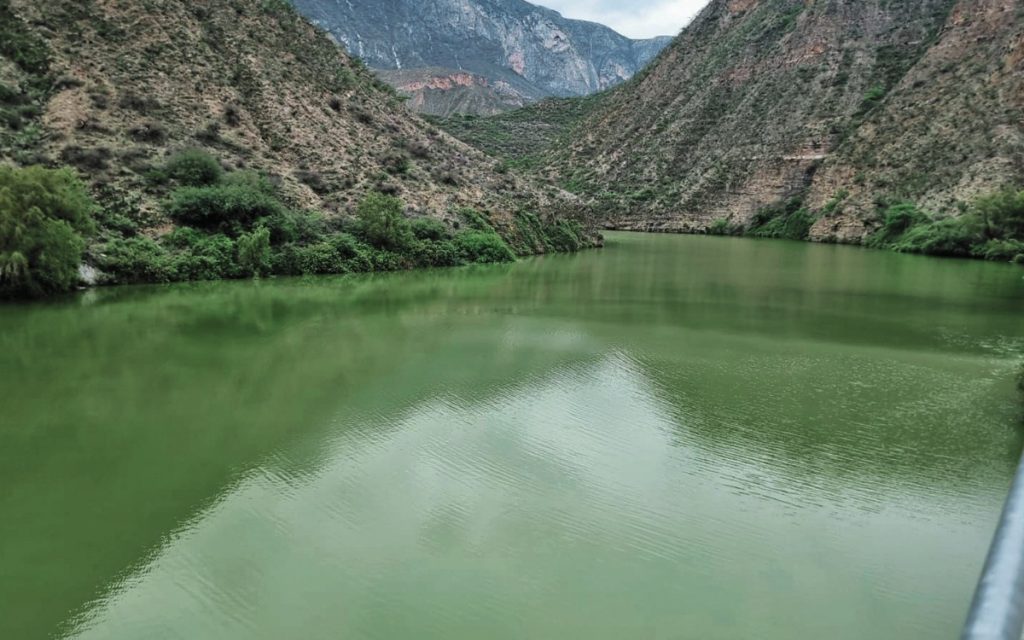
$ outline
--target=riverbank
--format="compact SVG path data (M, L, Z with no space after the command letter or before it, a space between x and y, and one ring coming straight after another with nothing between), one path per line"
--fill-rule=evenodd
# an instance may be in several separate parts
M510 222L467 207L434 216L407 216L405 204L396 196L373 191L361 200L350 217L327 217L317 212L295 209L283 200L269 178L248 170L225 173L214 158L197 150L174 155L151 180L165 192L160 217L141 220L108 203L99 207L70 170L0 168L0 186L6 195L0 207L0 298L37 298L68 291L80 285L144 284L286 275L316 275L404 270L514 261L518 255L574 251L602 244L600 235L569 215L545 217L519 210Z

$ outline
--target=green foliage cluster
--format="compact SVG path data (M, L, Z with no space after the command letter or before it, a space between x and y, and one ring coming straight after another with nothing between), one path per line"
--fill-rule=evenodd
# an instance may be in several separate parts
M78 271L84 246L84 237L94 231L92 215L94 206L84 187L70 170L51 170L38 167L21 168L0 167L0 298L29 298L71 290L78 283Z
M799 197L794 197L782 203L762 208L755 215L750 226L746 231L747 234L755 237L800 240L806 240L809 236L810 229L815 219L803 203L803 199Z
M216 160L201 152L189 152L173 157L161 171L177 184L165 202L166 213L180 226L158 240L138 235L122 224L107 227L108 239L97 251L96 264L115 281L124 283L165 282L276 275L332 274L511 261L516 256L481 213L469 209L459 213L462 220L472 220L469 229L456 233L441 221L430 218L406 219L403 203L396 197L370 192L358 205L354 222L330 224L319 213L294 211L281 202L269 180L249 172L221 173Z
M888 248L903 252L943 256L980 258L988 260L1007 261L1024 264L1024 191L1005 190L980 198L963 216L934 219L912 203L901 203L888 207L884 214L882 227L866 241L867 245L878 248Z
M567 214L554 216L554 221L542 221L535 213L522 211L516 214L514 228L510 234L515 250L522 254L578 251L590 245L590 241L581 223Z
M48 73L50 64L48 51L45 43L28 29L24 22L13 12L9 0L0 0L0 55L9 59L25 72L33 76L42 76Z
M215 184L221 180L223 173L220 163L210 155L200 150L186 150L175 155L168 161L165 172L168 177L183 185L197 187Z
M707 229L705 234L716 236L735 236L744 234L744 228L740 225L735 225L731 223L725 218L717 218Z

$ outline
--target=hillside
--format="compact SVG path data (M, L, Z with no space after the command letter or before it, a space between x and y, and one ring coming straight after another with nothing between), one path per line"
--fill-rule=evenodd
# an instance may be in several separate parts
M934 219L966 212L975 199L1000 188L1024 185L1024 130L1019 115L1024 107L1024 8L1011 0L890 2L886 1L714 0L649 69L632 82L599 96L590 113L538 153L546 157L546 175L594 200L608 227L689 232L755 231L776 216L801 213L814 240L863 241L883 224L887 208L900 201L912 203Z
M517 176L497 172L495 162L411 114L393 92L282 1L214 0L198 5L181 0L163 2L159 6L127 0L104 2L54 1L43 6L26 0L1 0L3 38L0 47L0 157L16 165L72 166L83 176L102 209L100 240L119 230L159 239L177 226L168 214L167 200L176 187L167 177L168 160L191 148L213 157L221 171L265 175L277 196L294 211L316 211L336 227L351 217L367 194L381 192L401 199L408 217L425 216L458 225L460 209L473 208L521 253L547 250L534 228L579 209L571 197L551 187L538 188Z
M635 41L599 24L563 18L559 13L521 0L353 0L342 3L331 0L294 0L297 8L376 70L384 71L380 76L411 98L410 105L422 112L440 116L454 113L493 114L550 96L566 97L591 94L623 82L640 70L672 40L666 37Z

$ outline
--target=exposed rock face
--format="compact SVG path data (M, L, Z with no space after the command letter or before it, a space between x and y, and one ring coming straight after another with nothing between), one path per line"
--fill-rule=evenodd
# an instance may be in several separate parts
M569 194L493 170L496 162L412 115L379 81L285 3L262 0L163 0L157 9L135 0L47 0L0 0L0 5L27 39L35 38L48 61L33 75L0 53L0 90L13 95L29 86L44 86L37 123L8 133L0 122L0 162L77 166L105 204L143 216L143 225L156 234L170 227L159 204L166 193L149 178L169 154L189 147L206 149L228 169L254 169L270 176L294 206L345 216L367 191L380 190L398 195L413 212L445 218L457 207L472 207L487 213L502 234L514 234L516 211L531 211L548 215L574 204Z
M1024 5L1015 0L714 0L642 78L611 92L563 144L552 150L548 172L602 202L611 227L699 232L719 220L745 225L761 207L802 194L819 217L811 237L856 242L878 225L878 201L911 200L938 214L956 214L971 197L1009 182L1024 183Z
M408 97L408 104L413 110L426 115L447 116L456 113L480 115L493 115L526 106L533 91L527 87L526 93L504 80L493 80L488 77L463 71L437 68L424 68L408 70L380 70L376 74L403 95Z
M403 71L437 68L471 73L489 80L487 85L478 84L480 95L489 87L496 94L487 105L516 106L548 96L573 96L589 94L619 84L639 71L672 40L668 37L634 41L602 25L563 18L559 13L518 0L294 0L297 7L375 69ZM430 94L421 89L407 91L413 98L413 105L435 114L454 111L475 112L465 102L436 95L445 89L432 88ZM385 74L386 80L395 81L394 74ZM464 87L451 90L465 94Z

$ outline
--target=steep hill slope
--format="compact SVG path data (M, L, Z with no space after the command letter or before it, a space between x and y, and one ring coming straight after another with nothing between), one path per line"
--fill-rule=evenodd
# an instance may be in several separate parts
M955 215L968 208L973 200L1004 187L1024 187L1024 4L1014 0L961 0L954 8L935 43L841 146L826 159L811 185L807 204L820 212L840 194L842 203L814 225L811 236L818 239L858 240L878 226L878 204L904 200L916 203L924 210L941 215Z
M863 242L885 225L898 234L902 224L921 224L973 211L980 196L1024 185L1024 5L1012 0L958 0L895 1L715 0L641 77L596 98L580 123L566 127L542 154L549 177L595 200L609 227L722 233L739 231L844 242ZM1000 235L969 220L956 241L940 238L954 227L935 227L937 245L927 248L925 234L901 245L907 250L977 256L977 247ZM468 134L445 125L474 143L497 123L472 122ZM892 206L904 203L913 205L908 221L886 220ZM1013 210L1012 198L999 205L1004 212ZM512 158L532 152L510 148Z
M201 148L212 154L226 170L249 169L268 175L291 206L324 212L329 219L348 216L365 194L378 190L403 199L409 214L454 219L456 209L469 206L485 213L499 232L525 252L542 248L519 232L517 215L526 212L550 216L576 206L567 194L495 171L495 162L412 115L386 86L295 12L285 0L230 0L141 2L134 0L54 0L42 4L25 0L0 0L0 158L18 164L72 165L84 175L107 212L114 211L153 235L172 228L162 205L169 191L159 178L167 157L182 149Z
M633 41L602 25L563 18L559 13L518 0L294 0L297 7L375 69L405 71L406 75L384 74L386 79L412 98L412 104L421 111L438 115L453 113L493 113L545 97L585 95L610 87L630 78L671 41L668 37Z

